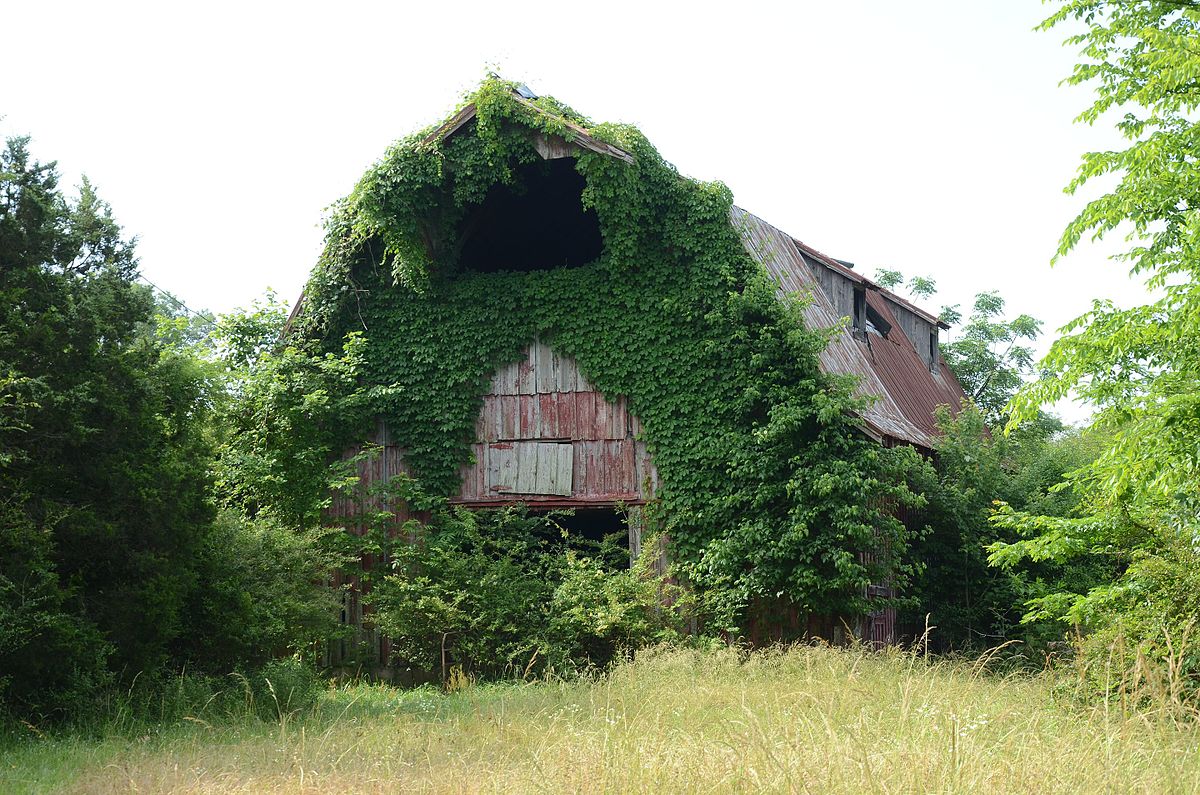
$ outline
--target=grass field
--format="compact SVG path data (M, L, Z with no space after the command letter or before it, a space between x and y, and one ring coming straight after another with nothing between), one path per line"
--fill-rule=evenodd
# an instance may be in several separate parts
M596 681L473 686L454 693L357 685L329 691L313 712L271 723L245 717L191 719L143 733L118 732L99 739L41 738L0 749L0 792L742 792L1200 792L1200 730L1159 719L1121 715L1117 709L1084 709L1058 692L1046 675L1002 678L962 663L925 664L912 656L811 647L741 656L731 652L666 651L643 656Z

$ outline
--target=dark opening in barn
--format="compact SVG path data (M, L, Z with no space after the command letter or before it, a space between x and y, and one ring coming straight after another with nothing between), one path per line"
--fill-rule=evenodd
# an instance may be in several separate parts
M586 180L576 171L574 158L567 157L527 164L516 169L516 183L510 186L494 184L483 201L466 215L459 230L463 240L459 261L463 268L478 272L543 270L558 267L577 267L591 262L601 254L603 246L596 212L583 207L581 198Z
M592 507L573 508L569 513L554 512L554 521L574 540L584 540L610 554L606 555L607 561L610 565L629 566L629 531L626 512L610 506Z

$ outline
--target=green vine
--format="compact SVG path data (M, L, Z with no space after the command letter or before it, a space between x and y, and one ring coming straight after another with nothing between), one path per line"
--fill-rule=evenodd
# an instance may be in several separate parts
M672 555L684 575L705 593L722 626L735 626L755 598L784 597L813 612L860 613L868 609L863 588L888 576L902 585L909 568L900 560L910 535L883 507L916 501L903 479L916 457L911 452L882 449L858 432L848 383L820 371L817 358L829 332L804 328L799 298L781 298L766 272L747 254L730 220L732 197L725 185L685 180L632 126L591 125L551 99L537 100L542 113L515 99L510 84L489 79L469 99L478 109L470 128L446 140L423 143L430 129L400 141L364 177L330 222L327 248L307 288L299 332L333 350L347 332L362 332L367 340L363 379L375 389L374 413L384 418L426 490L447 495L457 491L458 467L467 459L485 387L496 368L516 359L536 337L575 359L592 384L610 399L623 394L640 419L662 481L654 512L672 540ZM634 163L588 151L579 152L575 166L586 181L583 203L597 212L605 252L588 266L529 272L474 273L460 270L454 258L455 226L492 185L517 180L517 165L538 161L528 130L572 137L564 118L589 127L589 134L634 155Z

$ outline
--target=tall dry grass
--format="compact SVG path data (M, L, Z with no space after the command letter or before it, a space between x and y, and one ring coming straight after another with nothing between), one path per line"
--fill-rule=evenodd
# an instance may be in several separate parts
M46 739L9 750L0 764L0 791L150 792L880 792L1200 792L1200 730L1191 724L1113 708L1083 708L1045 675L997 677L978 664L923 661L919 656L814 647L796 647L744 656L732 650L709 652L666 650L648 653L595 681L468 686L450 694L432 690L403 691L363 684L328 692L315 712L268 723L248 718L220 725L196 720L131 738L114 736L102 740Z

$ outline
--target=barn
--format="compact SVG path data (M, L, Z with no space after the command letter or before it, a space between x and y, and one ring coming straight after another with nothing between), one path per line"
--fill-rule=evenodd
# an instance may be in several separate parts
M939 334L948 327L940 319L729 201L722 186L695 188L672 170L646 166L654 153L636 137L623 147L620 131L592 125L565 106L536 97L524 87L491 80L449 119L396 146L343 205L352 221L334 221L326 255L288 322L305 334L360 330L374 344L370 377L390 390L370 426L346 447L363 484L383 482L399 473L422 475L457 506L486 508L523 503L534 509L574 509L573 529L589 534L624 528L632 557L641 554L647 505L687 503L683 491L740 477L720 449L766 423L772 407L761 394L743 408L723 408L769 388L738 389L765 354L741 352L767 342L738 342L737 322L716 318L751 282L767 284L781 316L823 333L794 356L792 380L833 379L846 386L855 434L883 447L910 446L928 456L936 444L935 408L961 406L964 392L938 353ZM790 628L830 634L833 623L800 604L784 612ZM880 644L894 639L894 614L882 609L860 624L861 634ZM687 182L689 201L638 209L638 195L675 195ZM357 588L348 591L343 620L362 627L364 616ZM346 519L363 512L362 497L336 499L330 513ZM666 265L657 272L631 264L649 250ZM405 505L390 505L399 522L413 515ZM463 321L464 307L478 307L479 319ZM387 657L386 639L372 638L382 659ZM769 516L775 504L760 495L760 510ZM751 626L751 639L764 639L771 631ZM851 552L856 560L872 557L865 547ZM703 286L682 293L673 281ZM812 446L824 431L803 431ZM690 486L679 473L701 472ZM802 368L809 353L818 376ZM779 517L797 515L794 508L779 507Z

